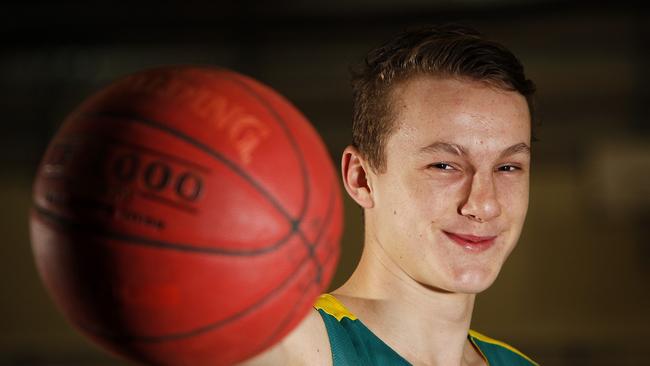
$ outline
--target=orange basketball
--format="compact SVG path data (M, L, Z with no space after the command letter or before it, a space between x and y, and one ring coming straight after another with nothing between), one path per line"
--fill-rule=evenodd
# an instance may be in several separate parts
M246 359L278 342L305 317L317 295L326 289L337 264L342 226L342 206L337 177L327 150L316 132L300 112L276 92L252 79L228 70L193 67L164 67L140 72L117 81L84 102L65 121L47 149L35 178L31 222L32 245L38 270L53 300L71 323L98 344L116 354L141 363L164 365L227 365Z

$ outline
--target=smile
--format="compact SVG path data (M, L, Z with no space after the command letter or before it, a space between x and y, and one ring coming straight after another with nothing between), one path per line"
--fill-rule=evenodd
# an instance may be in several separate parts
M461 246L465 249L472 252L482 252L488 249L494 245L497 236L479 236L469 235L454 233L443 231L453 242Z

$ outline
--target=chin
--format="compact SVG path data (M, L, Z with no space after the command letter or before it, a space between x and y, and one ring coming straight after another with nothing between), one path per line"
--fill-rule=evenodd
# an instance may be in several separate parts
M466 268L454 272L449 289L456 293L477 294L483 292L493 284L497 277L498 271L482 268Z

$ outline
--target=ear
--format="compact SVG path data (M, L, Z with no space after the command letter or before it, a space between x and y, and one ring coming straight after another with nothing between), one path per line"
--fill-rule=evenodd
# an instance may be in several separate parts
M372 190L368 179L369 177L368 165L357 149L352 146L347 146L343 153L341 162L342 176L344 186L349 195L353 199L363 208L371 208L375 205L372 196Z

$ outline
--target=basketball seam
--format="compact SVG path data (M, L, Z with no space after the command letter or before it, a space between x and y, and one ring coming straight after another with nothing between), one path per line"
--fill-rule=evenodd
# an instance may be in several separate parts
M51 221L62 227L67 227L78 231L94 233L107 238L121 241L128 245L137 245L178 251L217 255L240 256L255 256L276 250L287 242L295 234L292 232L287 232L282 238L272 245L264 248L245 250L235 250L220 248L202 247L191 244L175 243L152 239L143 236L129 235L109 230L103 229L101 225L73 220L65 217L34 203L33 208L38 215Z
M120 335L111 334L111 333L95 329L84 324L74 323L81 328L96 335L118 340L135 341L153 343L183 339L205 333L219 328L235 320L243 317L268 302L289 285L292 280L298 278L291 274L278 286L276 287L258 302L243 310L227 318L220 321L199 327L189 331L164 335L154 336ZM326 215L327 220L322 227L318 234L319 238L329 222L333 218L332 214L335 206L336 197L334 189L332 189ZM296 271L305 270L304 266L311 260L309 253L296 267ZM315 247L320 246L324 242L316 242Z
M163 123L153 120L131 115L121 114L116 112L105 111L93 113L92 115L111 119L116 119L143 124L170 134L190 144L211 156L233 171L248 183L271 203L288 221L293 222L291 215L285 209L265 188L249 175L244 172L240 167L220 153L190 136L173 129Z
M304 185L303 202L303 207L297 219L292 224L293 232L297 232L306 248L316 267L315 282L320 283L322 272L322 265L314 254L314 244L307 238L305 233L300 228L300 224L303 220L309 203L310 186L309 177L302 152L282 117L271 107L267 101L263 98L251 87L246 79L235 78L225 73L224 78L228 79L239 84L251 95L257 99L259 103L266 107L267 111L275 117L276 122L280 125L287 137L299 160Z

